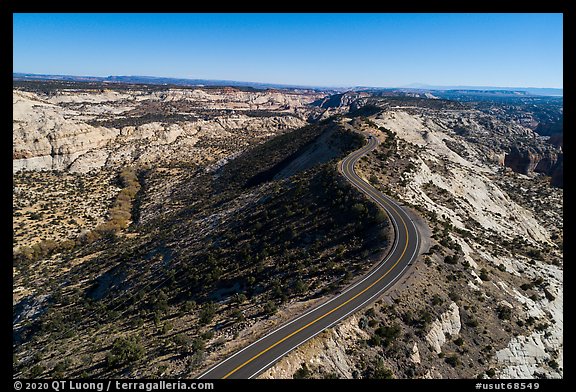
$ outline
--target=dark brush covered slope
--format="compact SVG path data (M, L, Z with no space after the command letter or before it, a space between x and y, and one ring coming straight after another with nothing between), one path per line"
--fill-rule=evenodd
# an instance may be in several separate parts
M112 234L61 255L61 262L71 267L60 279L46 282L44 299L35 303L16 304L15 311L36 307L39 311L28 316L14 331L15 351L15 375L21 377L139 376L150 377L156 374L156 366L173 366L172 374L183 376L203 366L206 357L253 323L267 318L290 303L322 296L339 288L371 265L371 261L387 247L390 233L386 216L347 183L336 171L336 161L363 144L362 137L348 131L332 119L290 132L253 148L225 165L214 173L182 169L177 172L156 168L141 169L139 176L142 186L136 202L140 219L126 233ZM127 350L135 355L120 358Z

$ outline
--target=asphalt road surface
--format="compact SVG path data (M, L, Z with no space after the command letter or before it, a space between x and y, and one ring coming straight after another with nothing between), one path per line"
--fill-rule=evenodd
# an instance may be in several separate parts
M373 302L402 276L417 257L420 243L418 230L408 215L399 204L377 190L356 174L353 167L361 157L377 147L378 141L372 136L368 136L368 144L347 156L340 164L339 170L352 184L387 211L395 232L394 243L388 255L359 280L334 297L288 322L212 367L197 378L204 379L246 379L253 378L267 369L289 352L356 311Z

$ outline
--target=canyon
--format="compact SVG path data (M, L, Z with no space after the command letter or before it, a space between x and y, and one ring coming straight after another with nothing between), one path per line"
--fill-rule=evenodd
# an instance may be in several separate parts
M409 208L423 229L424 250L409 273L376 301L295 349L258 377L271 378L563 378L563 147L537 131L547 127L537 121L542 112L555 113L559 104L540 98L505 106L499 103L449 101L436 93L350 91L345 93L300 89L261 89L225 86L194 87L92 82L15 81L13 91L13 249L14 377L193 377L249 342L341 289L365 272L390 247L392 231L385 220L375 220L378 208L345 182L335 169L338 161L365 142L361 134L376 137L381 145L359 161L357 168L363 179ZM134 355L120 359L121 347Z

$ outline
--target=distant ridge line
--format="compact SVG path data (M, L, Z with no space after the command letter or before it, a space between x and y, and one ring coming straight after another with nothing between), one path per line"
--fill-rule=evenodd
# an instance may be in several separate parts
M475 91L496 93L501 92L516 92L539 96L563 96L563 88L510 87L482 86L435 86L416 83L404 86L392 87L379 87L363 86L339 87L284 84L227 80L195 79L148 76L123 76L117 75L103 77L41 74L21 73L13 72L13 80L46 80L99 82L168 85L195 86L216 86L249 87L260 89L295 89L344 92L349 91L378 91L389 90L412 91Z

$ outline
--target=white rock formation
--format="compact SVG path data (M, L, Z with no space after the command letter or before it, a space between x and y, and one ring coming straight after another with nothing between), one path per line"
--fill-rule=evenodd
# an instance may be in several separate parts
M421 360L419 351L417 343L415 342L411 351L409 359L414 363L417 364L421 363Z
M357 316L352 316L323 334L324 339L313 339L304 344L282 359L274 366L259 376L259 378L292 378L293 374L300 368L302 363L306 363L311 366L321 366L324 373L334 373L343 378L352 378L352 372L356 369L356 365L350 356L346 354L346 350L349 346L354 348L359 339L365 339L369 338L366 332L358 327L358 320Z
M528 336L519 336L512 339L507 347L497 352L496 357L500 363L505 365L499 374L499 378L524 378L529 379L534 377L535 372L542 372L542 366L546 364L551 357L549 353L546 349L547 344L545 343L546 339L543 337L543 333L533 333ZM563 376L558 372L547 372L551 376L555 378L560 378ZM562 367L562 358L559 358L559 366Z
M436 353L440 353L442 350L442 346L446 341L446 335L448 334L452 336L459 334L461 327L461 323L459 309L455 302L453 302L449 305L449 309L440 316L440 318L434 321L430 330L425 338L428 343Z
M472 219L484 230L490 230L503 238L521 237L525 239L538 248L545 244L551 244L550 234L535 214L543 212L525 208L514 201L491 178L503 164L503 156L491 154L476 145L456 138L450 130L450 116L440 116L433 113L429 116L408 113L402 110L390 110L376 118L374 123L394 131L399 139L424 147L412 160L416 169L408 178L406 189L401 196L413 203L446 218L456 227L463 228L466 221ZM535 371L545 374L550 377L561 377L563 352L563 313L562 292L563 272L561 267L517 255L492 255L484 245L452 236L453 240L461 245L465 260L470 263L473 280L466 283L473 289L482 292L485 283L478 276L477 271L479 259L497 266L502 264L509 273L526 279L545 278L546 288L555 298L552 302L540 295L540 299L534 300L503 282L495 282L500 289L522 305L518 312L536 318L538 323L548 323L546 332L535 332L527 336L515 336L505 349L499 350L496 356L499 365L499 378L532 378ZM445 333L455 334L459 329L459 319L453 307L451 312L444 313L441 319L436 321L426 339L438 354L445 340ZM454 201L456 208L447 207L433 201L424 190L424 185L429 182L447 191ZM471 112L459 114L459 121L478 135L489 134L475 117L480 115ZM531 131L511 124L502 124L506 132L515 132L520 136ZM466 155L460 155L448 148L447 141L460 144ZM552 359L558 363L560 371L556 371L545 363ZM452 315L454 324L447 320ZM511 303L501 302L506 307Z
M67 170L85 173L93 168L153 163L157 165L175 161L184 161L194 165L215 162L244 149L251 143L305 125L306 111L302 105L312 101L321 95L271 91L248 92L231 89L213 91L176 89L149 93L138 91L123 93L106 90L99 92L57 91L53 97L13 89L13 173L22 169L35 170ZM132 116L137 118L147 112L138 105L151 105L158 111L157 102L170 102L181 107L224 110L235 109L234 113L225 112L199 118L166 123L161 120L132 125L124 125L119 128L89 125L87 121L106 119L119 120ZM248 110L264 110L276 110L279 115L253 116L242 113ZM196 146L201 139L202 146Z
M536 319L538 323L544 323L549 326L543 331L535 331L527 336L519 336L512 338L507 347L496 352L496 359L501 366L499 370L499 378L533 378L535 372L544 374L552 378L563 378L563 306L562 289L557 280L552 280L548 274L548 284L547 289L555 298L551 301L545 298L536 301L525 296L515 289L511 289L503 282L499 282L499 286L522 304L524 313ZM552 369L548 364L552 359L559 365L557 370Z
M483 228L492 229L504 238L509 238L518 235L535 243L540 242L550 243L550 233L540 225L531 212L516 203L492 181L488 176L498 170L499 166L488 162L483 157L484 153L471 143L465 143L465 149L468 155L464 158L446 146L445 139L462 144L462 140L456 141L447 134L447 130L443 125L431 120L424 121L421 116L407 113L403 111L389 111L373 121L379 126L383 126L395 132L400 139L426 148L419 156L412 158L417 170L410 177L404 197L411 202L418 205L425 205L428 210L434 211L440 216L445 215L455 227L465 228L464 222L468 219L473 219ZM422 188L428 182L448 191L454 198L459 208L455 210L438 204L429 198ZM445 165L446 172L431 169L426 161Z

